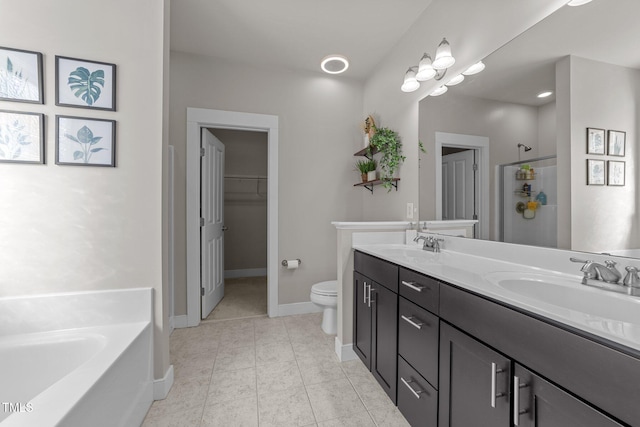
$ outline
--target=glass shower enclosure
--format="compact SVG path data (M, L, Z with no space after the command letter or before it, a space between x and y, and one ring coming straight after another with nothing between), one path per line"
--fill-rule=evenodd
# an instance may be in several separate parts
M548 247L557 247L557 164L555 155L498 165L499 195L499 235L502 242Z

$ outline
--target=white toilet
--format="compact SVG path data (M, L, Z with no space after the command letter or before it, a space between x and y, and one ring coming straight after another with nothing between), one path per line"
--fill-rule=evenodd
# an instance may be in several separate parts
M310 300L317 305L323 308L322 330L327 334L334 335L337 331L337 280L332 280L314 284L311 289Z

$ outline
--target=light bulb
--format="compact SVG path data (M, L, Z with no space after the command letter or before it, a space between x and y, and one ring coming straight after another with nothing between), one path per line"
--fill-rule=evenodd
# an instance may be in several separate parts
M416 90L420 87L420 83L416 80L416 67L412 67L407 70L405 75L403 85L402 83L401 90L404 92L412 92Z
M434 69L438 70L442 70L451 67L455 63L455 59L452 55L450 46L446 38L443 38L436 51L436 55L432 65Z
M465 76L461 74L459 74L451 79L450 81L446 83L446 86L453 86L458 84L462 82L465 78Z
M448 90L447 86L442 86L438 88L431 93L430 96L439 96L447 92Z
M431 58L429 54L425 53L421 59L419 63L418 70L416 77L418 81L424 81L428 80L432 78L436 75L436 71L433 67Z
M466 70L461 74L463 74L467 76L473 75L478 73L484 70L485 68L485 64L481 61L478 62L472 65Z

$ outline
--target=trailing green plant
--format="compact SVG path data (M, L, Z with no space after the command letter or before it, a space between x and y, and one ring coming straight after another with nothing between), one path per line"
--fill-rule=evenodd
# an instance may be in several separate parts
M377 167L377 161L373 159L370 159L366 160L358 160L356 163L356 168L363 174L373 171L375 171Z
M383 186L389 191L391 191L394 174L405 159L407 158L401 154L401 148L402 144L399 135L394 131L386 127L378 128L376 126L374 135L370 139L370 144L369 151L373 148L382 154L379 163L381 170L381 176L380 178L383 182Z
M80 98L90 106L101 96L101 85L104 89L104 79L105 75L104 70L101 69L91 72L85 67L78 67L77 69L70 73L67 84L74 93L76 97Z
M422 153L426 153L426 150L422 142L422 141L419 140L419 149Z

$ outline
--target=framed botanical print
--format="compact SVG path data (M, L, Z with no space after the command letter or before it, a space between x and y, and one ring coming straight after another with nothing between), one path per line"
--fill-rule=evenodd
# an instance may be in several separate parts
M56 116L56 165L98 166L115 167L115 121L99 119L65 116Z
M24 102L40 104L44 104L43 76L42 53L4 47L0 47L0 100L7 101Z
M116 110L115 98L116 90L116 65L102 62L56 56L56 105L114 111Z
M621 131L609 130L608 133L608 147L607 154L610 156L614 156L625 157L625 152L626 132Z
M605 130L596 128L587 128L587 154L598 154L605 155Z
M587 185L605 185L605 160L599 160L587 159Z
M29 113L12 111L0 110L0 162L15 163L33 163L44 164L44 115L37 113Z
M608 177L607 184L610 186L625 186L625 161L612 161L608 161Z

